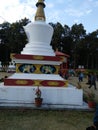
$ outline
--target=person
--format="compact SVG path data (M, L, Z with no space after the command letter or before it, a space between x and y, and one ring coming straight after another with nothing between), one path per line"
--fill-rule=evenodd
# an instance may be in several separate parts
M79 82L82 82L84 77L83 73L81 72L80 71L79 78Z
M96 76L93 72L90 77L90 84L89 88L91 88L93 85L96 91L97 88L96 87Z
M97 103L96 108L95 114L93 120L93 125L86 128L86 130L98 130L98 105Z
M85 84L89 84L87 85L91 84L91 73L89 73L88 76L88 82Z

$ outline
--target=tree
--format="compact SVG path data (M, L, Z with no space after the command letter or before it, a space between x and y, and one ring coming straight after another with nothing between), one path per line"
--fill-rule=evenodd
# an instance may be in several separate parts
M28 23L31 22L27 19L25 18L23 19L18 22L13 23L11 24L7 22L6 22L2 24L0 24L0 36L1 44L5 44L0 46L1 50L2 50L2 49L6 50L6 52L6 55L4 55L2 57L3 59L1 60L7 59L3 57L7 57L8 55L8 60L9 58L9 53L7 54L7 52L11 51L9 52L11 53L20 53L27 42L26 40L27 38L25 33L23 27L24 26ZM5 51L2 52L2 51L0 51L0 55L2 55L2 53L5 52Z
M26 40L27 38L25 33L23 27L24 26L31 21L29 21L29 20L25 18L26 19L23 19L18 22L16 22L11 24L10 33L11 37L9 39L9 45L11 49L11 52L14 53L20 53L24 47L27 42Z
M54 33L52 39L51 44L54 50L56 50L58 47L58 50L61 50L61 41L63 40L61 40L64 33L64 31L63 26L59 23L58 22L55 24L50 24L52 25L54 29Z
M98 61L97 63L98 59L98 30L95 31L89 34L89 43L90 57L90 62L91 64L90 65L91 69L96 68L98 67Z
M62 52L65 53L69 54L70 56L71 52L70 50L72 50L72 46L73 42L72 44L71 32L70 27L66 25L64 25L64 33L62 37L62 42L63 48Z
M87 68L91 68L91 69L95 68L98 69L98 30L88 34L86 34L86 30L85 30L83 25L81 24L74 24L71 28L67 25L62 26L58 21L56 24L52 23L48 23L53 27L54 31L53 36L51 41L51 45L55 52L56 48L57 49L62 52L70 55L70 63L71 67L77 68L79 64L80 65L84 65ZM27 42L27 38L25 33L23 27L24 26L30 22L30 20L26 18L25 18L11 24L7 22L0 24L0 60L5 61L11 60L10 59L10 53L20 53L24 47Z
M71 36L73 40L73 47L71 51L72 51L72 56L73 62L74 66L73 64L74 68L77 68L78 63L77 65L77 63L79 56L78 52L77 54L78 50L78 45L85 36L86 35L86 31L83 26L82 24L76 25L78 24L74 24L71 28Z
M10 29L11 24L7 22L2 23L4 24L0 24L0 36L1 42L6 44L7 42L8 44L8 38L10 35L9 31Z
M0 44L0 61L7 63L11 60L10 57L10 51L9 47L5 44Z

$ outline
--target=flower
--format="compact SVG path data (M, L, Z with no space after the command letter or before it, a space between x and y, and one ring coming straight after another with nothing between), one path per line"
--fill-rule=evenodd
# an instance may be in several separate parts
M36 98L41 98L41 90L39 89L39 85L36 90L35 95L38 97Z

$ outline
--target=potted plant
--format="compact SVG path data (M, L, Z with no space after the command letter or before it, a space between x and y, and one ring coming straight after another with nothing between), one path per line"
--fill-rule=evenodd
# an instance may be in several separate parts
M36 97L35 100L35 104L38 108L39 107L42 105L43 98L41 98L41 90L39 88L39 86L38 86L35 92Z
M87 94L87 98L88 106L91 108L95 108L96 105L95 100L95 93L91 91L88 91Z

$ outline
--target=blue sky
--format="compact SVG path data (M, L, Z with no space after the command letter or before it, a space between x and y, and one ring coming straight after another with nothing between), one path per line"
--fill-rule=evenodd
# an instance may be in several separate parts
M63 25L67 24L70 28L73 24L78 23L76 24L82 23L87 32L88 33L92 32L98 29L98 0L54 0L45 0L46 7L45 9L46 21L47 23L51 22L55 23L59 22ZM37 0L1 0L0 1L2 1L0 4L0 23L7 21L11 23L15 22L19 20L20 20L25 17L31 19L29 20L34 21L34 16L36 11L36 7L35 5L37 1Z

